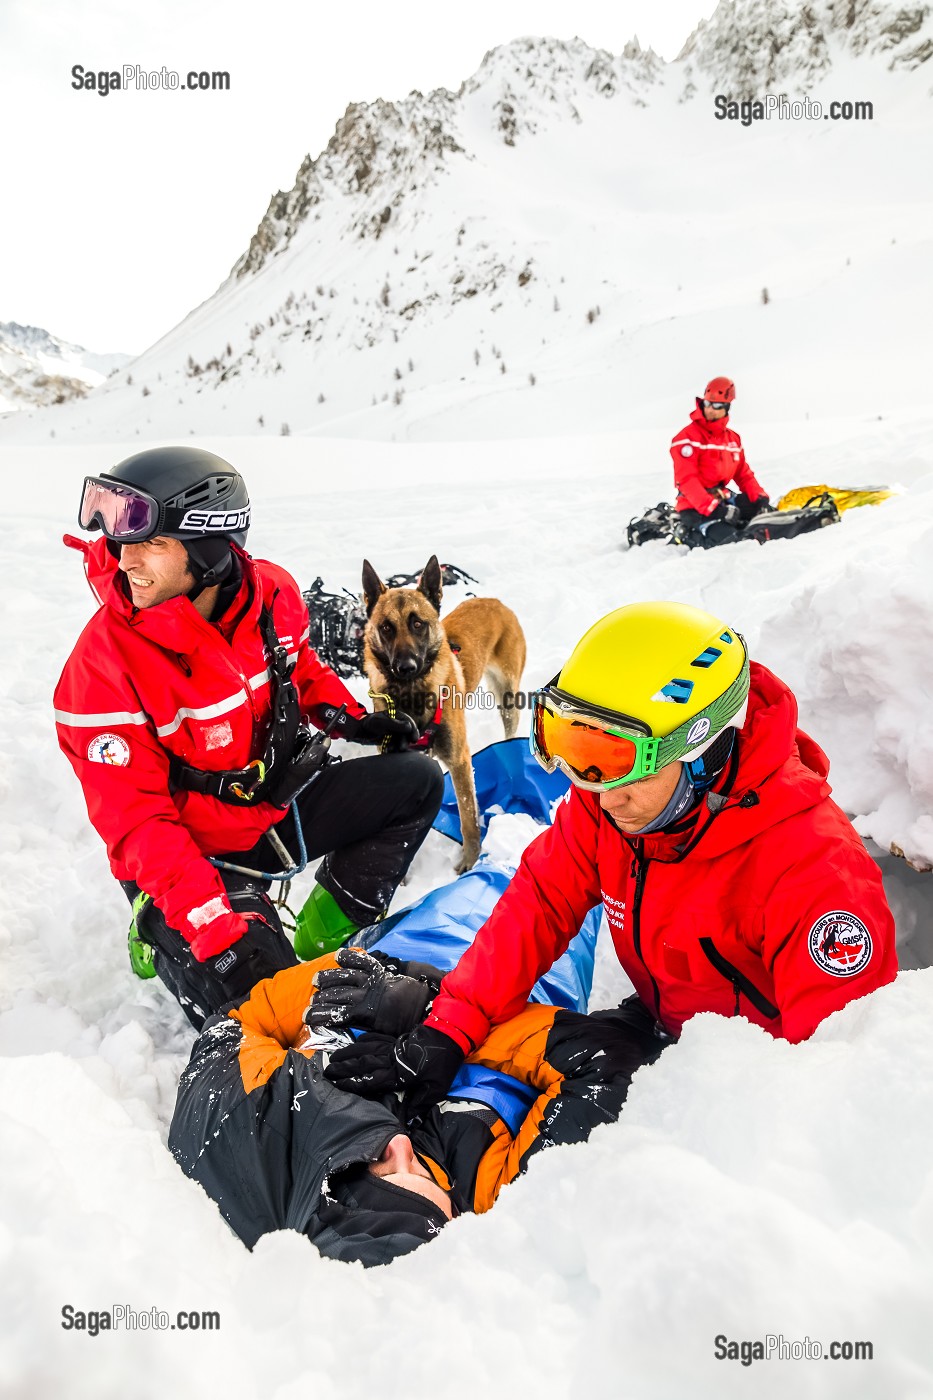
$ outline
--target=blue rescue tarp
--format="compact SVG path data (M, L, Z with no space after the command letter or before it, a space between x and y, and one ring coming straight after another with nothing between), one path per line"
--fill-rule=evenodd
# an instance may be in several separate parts
M482 863L446 886L431 891L415 905L364 931L352 941L358 946L375 948L398 959L428 962L446 971L453 967L487 918L510 881L504 871ZM585 1013L592 984L596 942L602 908L592 909L564 955L536 983L529 1000ZM515 1133L536 1096L535 1091L506 1075L466 1065L455 1080L449 1097L481 1101L493 1108Z
M569 788L569 781L559 769L549 775L532 756L526 738L513 738L489 746L472 756L474 776L481 827L485 828L490 816L500 813L525 813L544 825L550 825L553 806ZM463 844L458 809L449 772L445 777L443 800L433 828Z
M354 941L357 946L374 947L398 959L425 961L446 971L454 966L492 910L509 883L509 875L500 869L481 863L451 883L429 892L415 905L363 931ZM592 984L596 940L602 906L590 912L565 954L537 981L529 1000L585 1012Z

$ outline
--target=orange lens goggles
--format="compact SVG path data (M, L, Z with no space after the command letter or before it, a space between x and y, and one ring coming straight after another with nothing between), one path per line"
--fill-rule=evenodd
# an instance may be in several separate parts
M531 738L533 754L549 772L560 766L576 784L597 790L647 776L655 771L659 741L649 735L619 733L620 719L611 724L597 717L555 703L545 690L536 697Z

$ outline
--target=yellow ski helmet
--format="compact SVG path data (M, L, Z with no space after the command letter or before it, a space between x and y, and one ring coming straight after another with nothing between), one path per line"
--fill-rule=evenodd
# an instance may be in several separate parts
M674 761L695 761L728 727L741 728L746 716L750 665L742 636L711 614L683 604L656 602L627 605L608 614L587 631L556 678L536 696L531 735L532 753L550 771L560 766L577 785L597 790L613 787L651 775Z

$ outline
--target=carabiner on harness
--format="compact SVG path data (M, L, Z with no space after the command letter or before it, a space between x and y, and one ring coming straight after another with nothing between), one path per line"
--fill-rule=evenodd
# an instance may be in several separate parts
M257 776L255 782L246 790L239 781L232 781L229 785L229 790L236 798L245 803L252 802L265 781L266 775L266 765L262 759L254 759L247 766L247 770L256 770Z

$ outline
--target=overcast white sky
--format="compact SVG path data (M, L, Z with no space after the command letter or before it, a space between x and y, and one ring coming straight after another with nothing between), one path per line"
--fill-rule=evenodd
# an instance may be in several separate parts
M0 83L4 115L0 160L0 319L32 323L98 351L141 351L214 291L246 246L275 189L290 188L303 155L320 152L349 102L403 98L411 89L454 88L475 71L487 49L522 35L574 36L617 53L634 33L666 58L673 58L701 15L711 14L716 0L668 0L663 7L632 0L477 0L445 6L434 0L357 0L351 5L293 0L162 0L131 6L123 0L0 0ZM72 88L71 66L80 63L86 70L119 69L127 62L148 70L228 69L230 92L116 92L106 97Z

